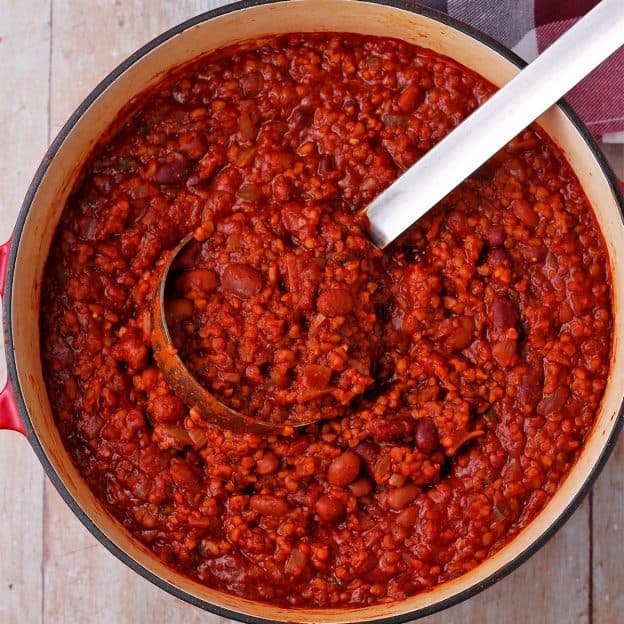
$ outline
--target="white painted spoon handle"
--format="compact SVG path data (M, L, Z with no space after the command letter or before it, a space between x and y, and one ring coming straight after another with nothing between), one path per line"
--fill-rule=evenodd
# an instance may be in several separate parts
M598 5L450 133L372 202L366 210L371 224L371 236L376 245L383 248L403 232L547 109L555 103L593 69L624 44L624 0L603 0Z

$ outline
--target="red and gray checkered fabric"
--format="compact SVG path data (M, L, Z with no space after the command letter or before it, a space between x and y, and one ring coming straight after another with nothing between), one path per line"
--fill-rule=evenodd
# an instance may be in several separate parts
M420 0L419 4L440 10L479 29L513 50L528 62L532 60L594 6L598 4L598 0ZM624 49L620 49L592 73L565 97L580 116L593 134L600 139L624 143ZM624 11L624 0L620 9Z

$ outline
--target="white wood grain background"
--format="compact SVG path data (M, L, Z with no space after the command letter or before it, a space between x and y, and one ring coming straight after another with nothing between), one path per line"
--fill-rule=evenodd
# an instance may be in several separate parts
M131 52L167 28L191 16L226 2L193 0L72 0L0 0L0 242L8 239L26 188L46 147L71 112L101 78ZM226 620L191 607L159 590L121 564L93 538L67 508L45 476L27 442L17 434L0 431L0 624L218 623ZM560 532L541 551L512 575L468 602L428 619L427 624L493 623L512 624L616 624L624 622L624 573L622 569L624 514L624 440L621 440L594 490ZM624 178L624 146L604 146L611 160ZM4 384L5 364L0 355L0 384Z

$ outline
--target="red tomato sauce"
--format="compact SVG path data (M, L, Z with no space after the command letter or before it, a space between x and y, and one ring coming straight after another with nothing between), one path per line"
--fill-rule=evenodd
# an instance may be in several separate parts
M246 43L206 58L152 94L93 158L63 214L45 271L41 319L43 362L53 411L62 437L88 484L126 528L165 562L206 585L252 599L290 606L342 607L402 599L472 570L526 526L550 499L577 458L594 420L608 376L612 329L611 295L605 248L586 197L563 155L536 124L523 132L383 253L371 244L361 209L494 92L492 85L451 60L396 40L339 34L303 34ZM168 321L181 355L203 384L229 405L264 420L285 423L312 418L317 423L283 435L241 435L217 429L186 408L166 385L151 353L149 308L160 258L191 230L197 239L177 262L167 305Z

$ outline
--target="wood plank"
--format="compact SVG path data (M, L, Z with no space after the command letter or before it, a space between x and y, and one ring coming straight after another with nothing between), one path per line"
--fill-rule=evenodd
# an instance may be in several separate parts
M612 455L592 492L593 514L593 586L592 590L593 620L596 624L622 622L624 610L624 586L621 560L622 542L624 535L624 439L621 435ZM624 144L603 145L603 150L618 177L624 181Z
M79 622L83 624L110 622L148 623L153 622L218 623L226 620L203 612L168 595L140 577L106 551L72 514L51 485L46 483L44 585L45 597L44 622L52 624L63 622ZM100 0L97 4L58 2L54 4L52 24L53 40L51 74L51 124L53 133L57 132L74 109L100 79L134 50L167 28L213 6L214 2L188 1L171 3L163 1L147 3Z
M622 621L624 610L624 587L621 558L624 533L624 437L620 437L613 454L593 489L592 497L593 507L593 593L592 597L593 613L593 622L610 624Z
M624 144L602 144L602 150L609 161L614 171L620 180L624 181Z
M50 31L49 22L49 0L35 0L25 3L2 0L0 4L0 83L2 91L0 101L0 134L3 146L0 153L0 242L6 241L11 233L21 202L31 178L47 146L48 134L48 119L47 104L49 99L48 78ZM0 499L0 516L3 520L3 529L0 533L0 621L9 624L20 622L41 623L42 586L41 582L43 471L26 440L18 434L4 431L0 433L0 479L3 489ZM4 386L6 371L4 356L0 355L0 387Z
M183 21L200 13L229 3L217 0L183 0L172 2L157 0L148 3L117 0L99 0L95 6L89 3L55 2L53 14L53 52L51 62L52 89L51 108L52 136L56 134L73 111L89 92L114 68L130 54L159 34Z
M425 624L464 624L468 623L535 624L583 624L591 622L589 618L589 501L586 499L572 517L550 541L537 553L510 575L472 599L427 619Z

